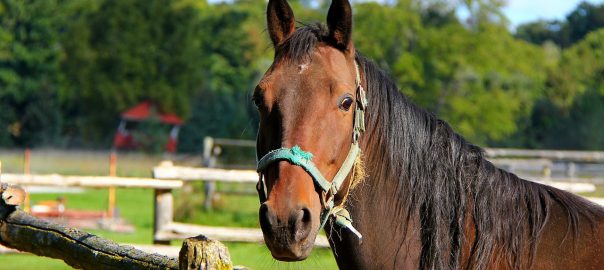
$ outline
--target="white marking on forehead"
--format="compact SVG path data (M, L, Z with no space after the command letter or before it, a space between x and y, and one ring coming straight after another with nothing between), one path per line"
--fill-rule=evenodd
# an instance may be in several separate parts
M307 69L309 65L308 63L303 63L305 64L302 64L298 66L299 74L301 74Z

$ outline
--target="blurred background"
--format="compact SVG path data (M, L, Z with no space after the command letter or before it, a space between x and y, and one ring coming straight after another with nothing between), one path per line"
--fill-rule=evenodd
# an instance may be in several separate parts
M183 0L0 0L0 158L6 173L57 173L69 175L107 175L110 150L118 150L117 176L150 177L151 168L167 157L180 164L201 166L205 136L251 140L255 138L258 118L250 96L256 83L272 62L273 50L265 28L266 0L215 1ZM472 142L484 147L536 149L604 150L604 1L551 0L547 1L489 0L387 0L383 1L353 1L354 21L353 39L358 50L373 60L393 78L402 91L418 104L450 123L453 128ZM256 227L257 198L252 194L219 196L211 209L201 208L204 185L199 183L177 194L176 220L210 225ZM120 242L151 244L152 189L117 189L117 204L121 215L135 228L135 232L119 233L97 230L93 232ZM235 261L256 268L335 269L331 251L321 248L308 262L292 265L275 262L261 244L231 243L229 247ZM32 193L32 203L60 198L72 209L102 209L107 205L107 189ZM325 20L329 0L290 0L299 24ZM0 255L0 269L40 269L40 261L49 269L65 269L63 262L21 255ZM254 167L254 148L230 150L224 146L221 161L224 167ZM218 189L234 190L239 187L219 184Z

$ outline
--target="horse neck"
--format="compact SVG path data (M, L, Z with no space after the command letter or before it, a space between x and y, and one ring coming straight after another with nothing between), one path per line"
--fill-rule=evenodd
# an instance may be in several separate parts
M585 202L575 195L530 182L497 168L484 159L481 149L468 143L445 123L406 100L393 83L372 64L360 59L360 65L366 76L369 109L366 115L367 129L362 139L362 150L368 176L351 192L346 206L351 213L355 226L363 235L363 242L359 243L352 233L340 232L341 240L336 236L333 246L339 266L343 269L443 269L454 268L485 269L496 262L505 263L509 268L524 269L531 265L536 248L548 219L554 220L576 234L579 216L592 225L594 220L604 220L604 211ZM552 214L551 208L559 209L558 213Z
M395 87L392 81L380 81L377 87L368 86L370 109L367 114L367 130L362 139L363 154L368 177L351 192L347 207L351 212L355 224L364 236L362 245L347 233L343 233L343 240L334 243L334 252L339 263L346 263L340 268L416 268L420 266L420 253L429 252L446 256L449 246L440 247L435 244L422 245L419 214L423 207L428 211L445 209L443 205L450 204L450 208L464 211L466 195L459 176L473 174L482 161L481 150L467 143L446 124L408 101ZM433 211L425 226L436 227L449 226L441 223L445 213L437 213ZM462 232L446 230L436 237L457 237ZM434 201L434 193L442 193L442 201ZM373 73L373 79L384 74ZM432 249L441 249L436 252L422 249ZM450 181L457 183L450 185ZM457 189L457 193L450 188Z

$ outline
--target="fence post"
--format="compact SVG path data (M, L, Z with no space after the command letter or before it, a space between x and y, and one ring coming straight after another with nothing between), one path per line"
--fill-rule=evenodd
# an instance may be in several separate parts
M208 136L204 138L203 159L203 166L209 168L215 167L216 159L214 153L214 139ZM205 196L204 201L204 209L212 209L212 199L213 199L216 187L216 183L213 181L204 181L204 192Z
M154 227L153 234L154 244L166 245L170 245L170 240L166 240L158 239L158 234L160 234L172 223L173 219L173 197L171 189L155 189L154 196Z
M572 162L567 163L567 172L566 170L567 175L570 179L571 182L575 181L576 171L576 165L575 163L571 161Z
M545 182L546 181L550 181L551 179L551 169L550 164L552 163L548 163L543 166L542 174Z
M113 218L114 216L116 205L116 189L114 186L110 186L108 190L108 218ZM110 155L109 166L109 176L114 177L116 177L117 173L116 174L117 166L117 156L115 151L112 151Z
M179 254L179 265L181 270L206 269L213 269L218 270L229 269L233 269L233 266L228 249L225 245L218 241L207 239L205 236L201 235L200 236L188 238L184 240Z
M23 173L27 176L31 173L31 150L27 147L24 151L24 169ZM23 205L23 209L24 211L29 213L31 209L30 199L29 192L26 192L24 201Z

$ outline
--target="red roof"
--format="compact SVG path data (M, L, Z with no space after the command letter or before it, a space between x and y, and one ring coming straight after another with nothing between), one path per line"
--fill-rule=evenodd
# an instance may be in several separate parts
M148 101L144 101L126 111L121 114L122 118L133 121L140 121L148 119L151 115L151 111L153 111L156 107L152 102ZM162 123L176 125L181 125L183 122L181 118L176 115L172 113L160 113L159 111L155 110Z

